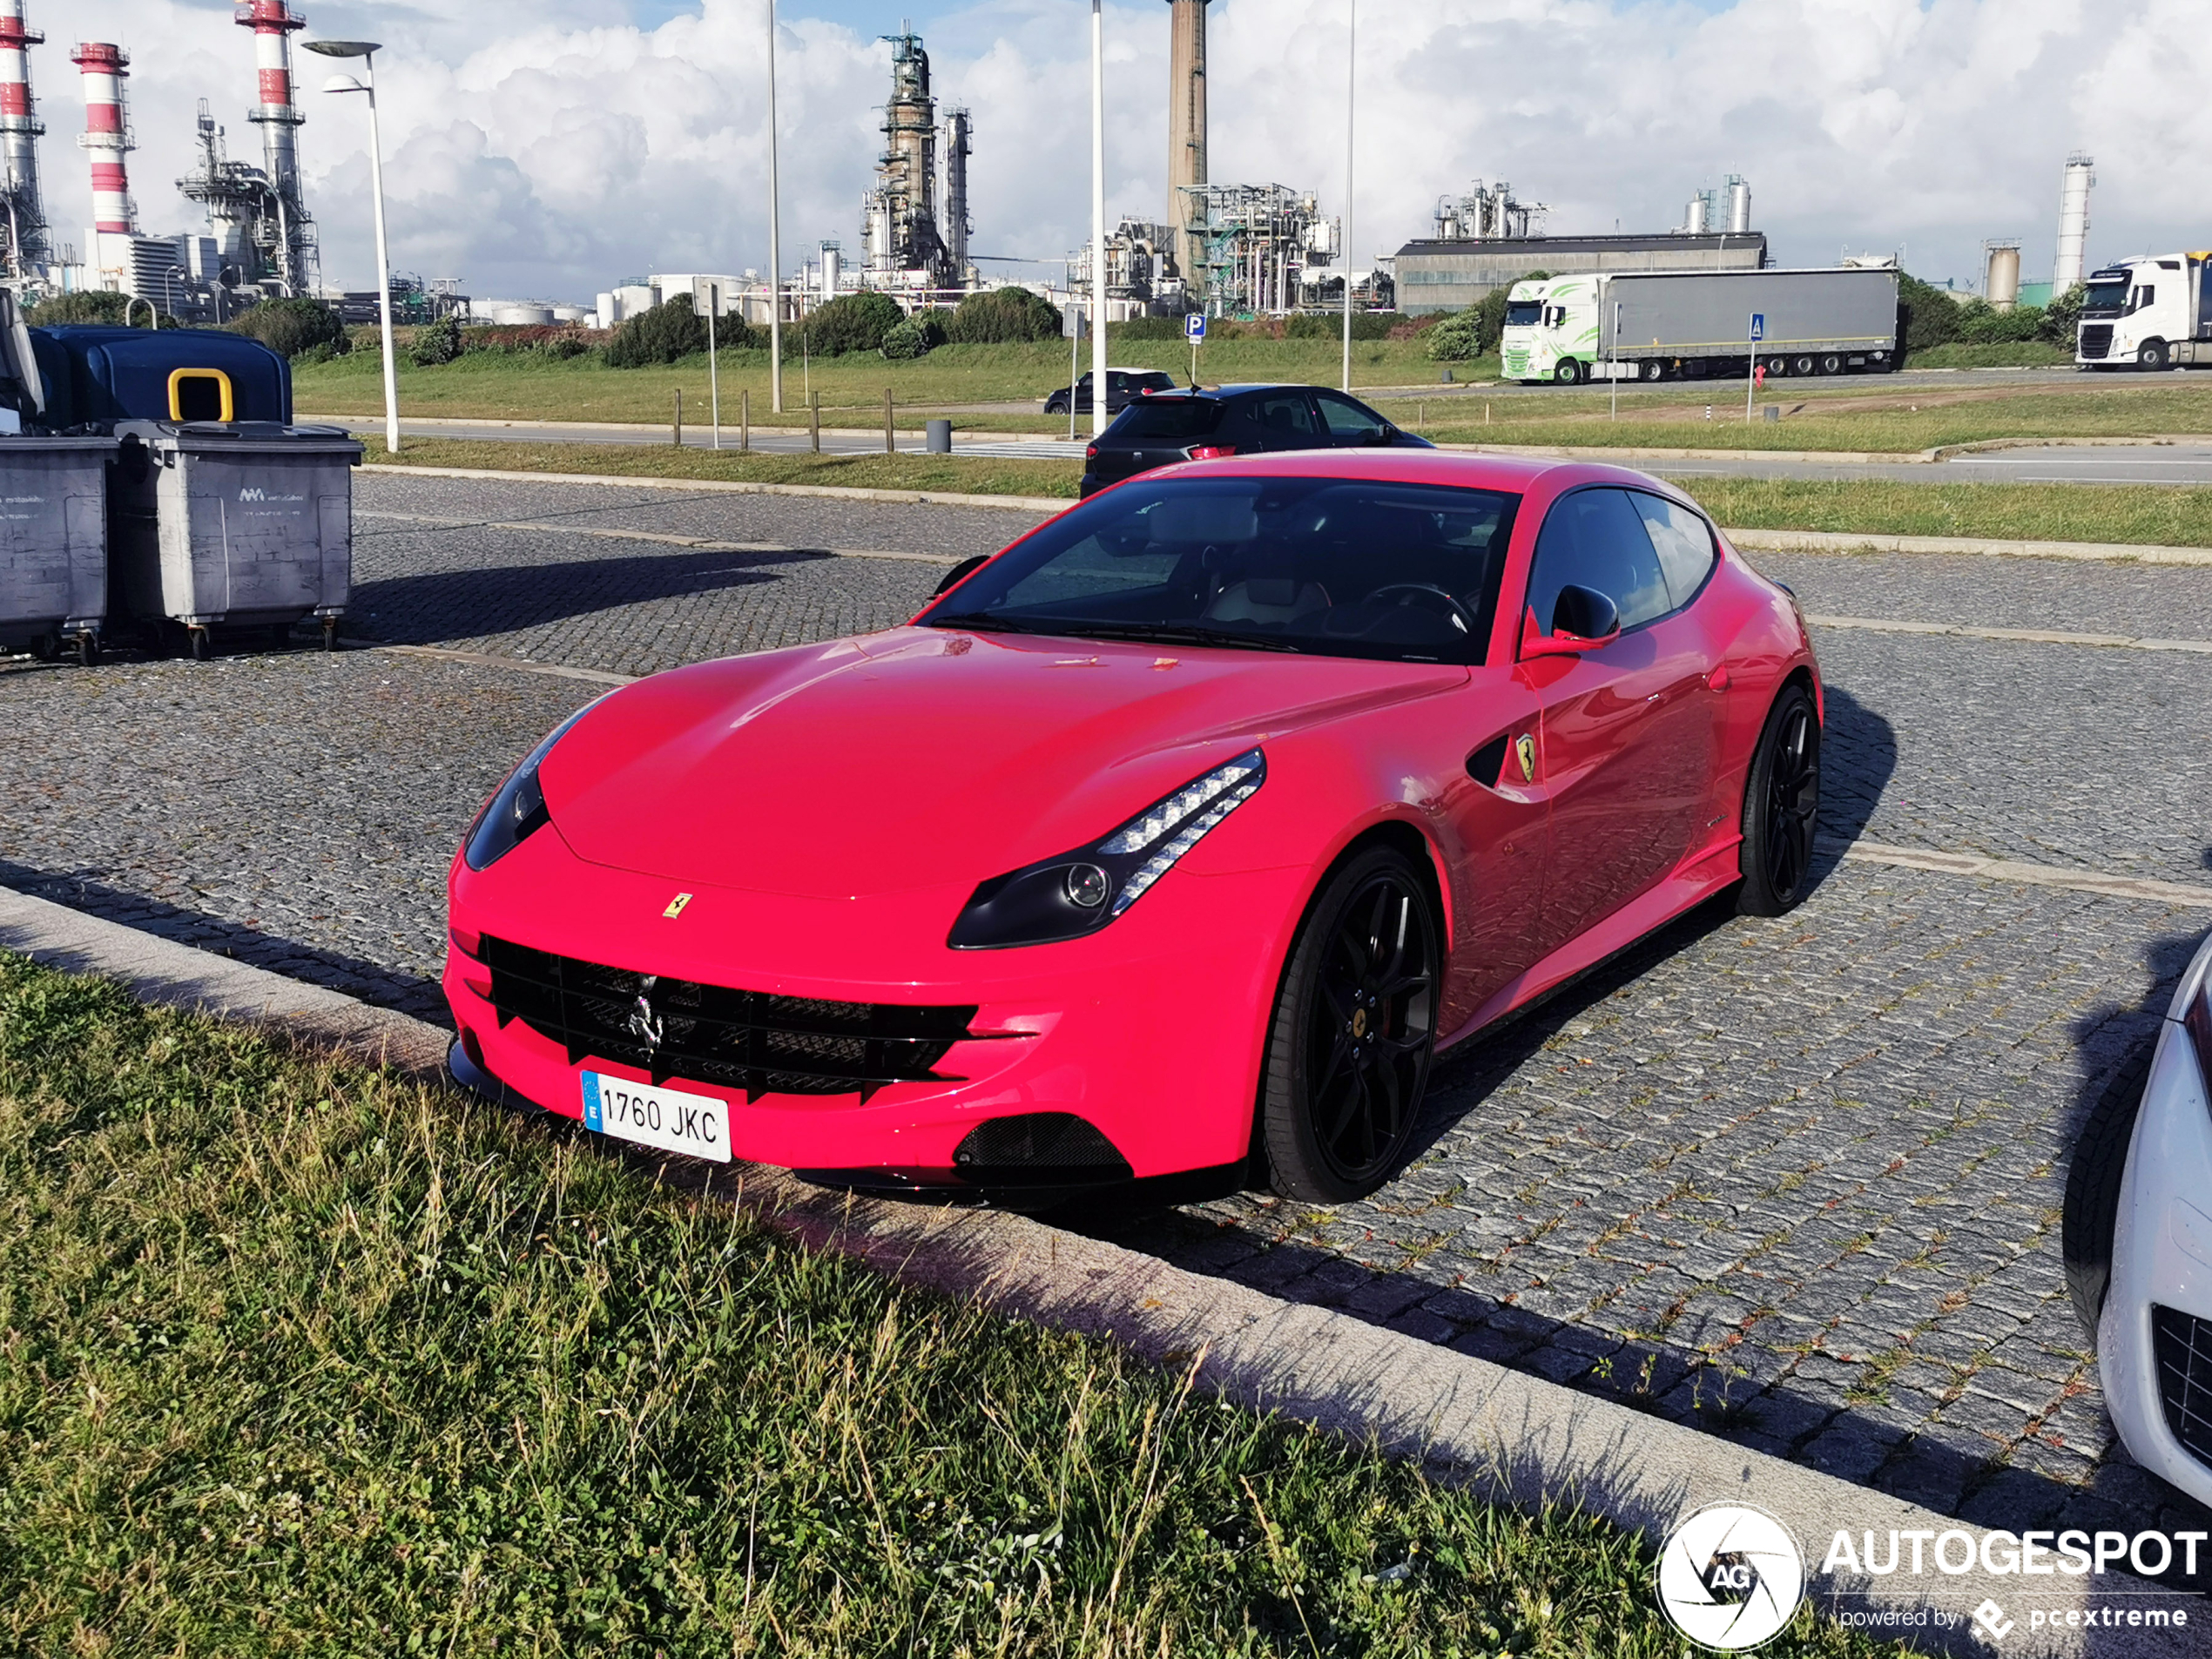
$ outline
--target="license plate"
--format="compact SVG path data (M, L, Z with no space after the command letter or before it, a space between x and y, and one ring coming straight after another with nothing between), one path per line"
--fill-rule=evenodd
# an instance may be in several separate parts
M651 1085L586 1070L581 1074L584 1124L590 1130L638 1144L713 1161L732 1161L728 1131L729 1108L727 1101Z

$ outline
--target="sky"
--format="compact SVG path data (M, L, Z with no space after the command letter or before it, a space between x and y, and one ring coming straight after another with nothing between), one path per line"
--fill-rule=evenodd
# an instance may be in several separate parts
M1211 179L1312 190L1332 215L1345 203L1346 60L1353 61L1355 263L1427 233L1438 197L1500 178L1549 208L1552 232L1663 231L1682 222L1687 198L1738 172L1750 181L1754 223L1784 264L1828 263L1843 253L1898 253L1918 275L1978 282L1984 238L2020 238L2024 280L2050 274L2062 163L2074 149L2095 155L2090 260L2212 246L2202 158L2212 152L2212 37L2197 0L1358 0L1357 51L1348 50L1347 0L1212 0L1210 31ZM651 272L766 268L765 0L301 0L314 36L376 38L394 266L487 296L577 301ZM776 64L785 266L832 238L855 257L888 83L888 34L910 18L929 49L940 101L973 110L972 251L1056 260L1089 233L1089 8L1079 0L779 0ZM231 24L231 0L28 0L49 44L32 51L48 211L58 239L83 244L91 201L71 39L119 41L132 51L132 185L144 230L167 233L198 223L172 182L192 165L195 103L206 97L238 156L257 156L250 36ZM1158 0L1113 0L1105 8L1109 214L1165 215L1168 7ZM374 286L365 107L318 91L331 66L303 54L300 147L327 280L352 289Z

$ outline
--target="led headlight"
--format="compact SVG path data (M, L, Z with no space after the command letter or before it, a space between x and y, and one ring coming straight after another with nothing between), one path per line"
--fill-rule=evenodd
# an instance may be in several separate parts
M1081 937L1107 925L1135 902L1223 819L1257 791L1265 778L1264 755L1256 747L1192 781L1096 843L980 884L952 929L948 943L956 948L988 948L1052 942Z
M596 704L596 699L563 722L532 751L483 808L469 832L464 846L464 859L471 869L484 870L550 820L538 779L539 767L556 745Z

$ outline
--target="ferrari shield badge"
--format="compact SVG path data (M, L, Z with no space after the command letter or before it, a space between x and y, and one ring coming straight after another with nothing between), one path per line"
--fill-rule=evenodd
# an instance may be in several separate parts
M1535 745L1532 735L1523 734L1516 738L1514 746L1516 757L1525 781L1533 781L1535 756Z
M671 901L663 913L665 919L678 919L694 896L690 893L678 893Z

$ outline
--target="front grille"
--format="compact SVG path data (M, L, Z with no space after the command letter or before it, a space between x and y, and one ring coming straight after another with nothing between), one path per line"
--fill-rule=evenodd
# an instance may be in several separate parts
M2110 353L2114 328L2109 324L2087 325L2081 328L2080 337L2080 356L2088 359L2103 359Z
M2159 1393L2169 1428L2180 1443L2200 1461L2212 1467L2212 1323L2154 1304L2151 1308L2155 1359Z
M491 999L502 1028L513 1019L565 1048L570 1065L591 1056L644 1069L657 1083L676 1076L743 1089L748 1101L764 1094L859 1095L862 1100L894 1082L959 1082L934 1069L953 1043L966 1038L977 1008L865 1004L779 995L708 985L608 967L485 937L482 954L491 973Z

